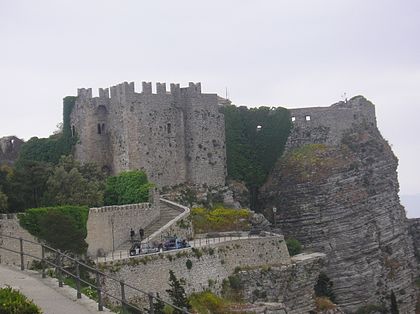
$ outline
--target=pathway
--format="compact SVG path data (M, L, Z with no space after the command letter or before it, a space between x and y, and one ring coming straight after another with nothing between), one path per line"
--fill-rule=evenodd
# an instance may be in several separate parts
M81 299L76 299L76 291L70 287L66 286L59 288L57 280L49 277L42 279L40 274L34 271L23 271L14 267L4 265L0 265L0 288L7 285L22 292L26 296L41 308L44 314L75 314L73 313L83 314L100 313L97 309L97 303L83 295ZM103 313L112 313L108 309L104 308Z

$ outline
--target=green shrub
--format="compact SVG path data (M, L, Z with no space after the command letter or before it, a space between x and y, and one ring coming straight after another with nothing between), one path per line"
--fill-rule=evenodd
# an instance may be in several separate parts
M333 283L325 273L321 272L319 276L316 284L314 288L315 293L316 297L325 297L332 301L333 302L335 302L335 295L333 291Z
M22 294L20 292L9 287L0 289L0 313L9 314L42 314L41 310L31 301L29 300Z
M154 185L148 182L146 174L141 171L135 170L133 171L129 171L123 172L116 176L109 177L106 184L105 192L104 197L104 201L105 205L120 205L138 203L144 202L148 201L149 191Z
M49 207L28 209L24 214L19 215L20 225L33 235L45 241L54 248L64 251L70 251L77 254L84 253L88 245L84 240L87 234L86 224L89 210L87 207L73 206L58 206L56 207Z
M250 211L246 209L235 209L220 207L212 209L198 208L192 208L192 221L194 230L198 233L217 232L232 231L243 230L247 230L250 228L250 224L249 220L250 216Z
M293 256L301 253L302 252L302 248L301 244L298 240L293 238L290 238L286 240L286 243L290 256Z
M190 270L191 270L193 265L191 260L189 259L187 259L186 264L187 269Z
M220 314L228 312L227 307L229 303L225 300L209 291L203 291L205 292L195 293L191 294L188 298L193 310L195 313L204 314L210 313L215 314Z

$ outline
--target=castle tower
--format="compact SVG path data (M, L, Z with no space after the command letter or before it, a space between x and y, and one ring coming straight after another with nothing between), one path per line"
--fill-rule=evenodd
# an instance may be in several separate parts
M142 93L135 92L134 83L125 82L112 87L110 96L108 89L99 89L99 97L92 97L92 89L79 89L75 107L71 115L71 123L74 136L78 136L75 152L76 159L82 162L94 162L114 174L127 170L140 169L147 173L149 180L161 187L177 185L182 183L205 184L212 186L225 185L226 163L224 117L219 111L218 98L217 94L202 94L200 83L190 83L188 87L182 88L177 84L172 84L168 92L165 83L156 83L156 93L153 93L152 84L148 82L142 82Z

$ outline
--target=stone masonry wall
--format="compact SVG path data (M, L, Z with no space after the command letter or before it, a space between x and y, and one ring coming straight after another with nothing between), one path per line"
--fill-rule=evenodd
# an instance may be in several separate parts
M29 241L38 242L38 240L19 225L19 221L15 214L10 215L2 214L0 217L0 263L7 264L20 265L20 255L12 252L1 249L1 247L7 248L16 251L20 252L20 241L18 240L9 238L1 235L6 235L24 239ZM25 242L23 244L24 252L32 255L37 257L41 257L41 247L42 246ZM33 259L32 257L24 256L25 269Z
M130 227L137 233L140 228L145 228L159 218L160 214L159 202L154 203L145 203L116 206L108 206L90 209L87 224L87 234L86 241L88 244L88 255L95 256L99 253L106 253L118 248L118 246L130 239Z
M187 249L128 259L112 263L101 264L99 268L104 268L108 274L147 292L158 292L162 297L166 297L165 290L169 288L168 282L169 278L169 270L173 270L177 278L185 278L187 283L186 292L190 293L204 290L210 287L217 292L220 292L222 281L233 273L236 267L257 267L267 265L290 265L290 257L283 236L270 236L262 238L251 238L219 243L195 251ZM120 290L120 283L107 279L104 283L104 289L119 296ZM129 289L126 291L128 300L139 296ZM189 270L186 265L187 260L191 260L193 267Z
M243 292L244 300L253 303L267 302L272 303L282 303L286 306L288 314L293 314L308 313L314 309L314 288L320 272L325 260L325 255L320 253L313 253L311 254L300 254L291 258L292 263L289 265L240 270L237 274L244 291Z
M79 140L75 147L75 157L82 162L94 162L113 173L134 169L143 169L151 181L161 187L175 185L186 182L195 184L224 185L226 173L226 162L224 120L223 114L219 113L218 98L216 94L201 94L201 85L192 83L186 88L180 88L178 84L171 84L171 90L167 93L165 84L157 83L156 94L152 93L151 83L143 82L143 91L137 94L134 89L134 83L125 83L111 87L111 93L106 89L99 89L99 97L92 97L92 89L79 89L75 107L71 115L71 122L73 133Z
M365 123L372 127L376 127L376 122L375 109L374 105L363 97L359 96L351 99L349 101L337 103L329 107L315 107L309 108L289 109L293 125L293 129L286 144L288 149L299 147L305 144L321 143L331 145L336 145L340 143L344 132L353 126Z

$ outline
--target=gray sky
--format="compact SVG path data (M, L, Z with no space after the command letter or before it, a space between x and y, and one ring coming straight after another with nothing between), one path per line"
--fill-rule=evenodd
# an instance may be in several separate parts
M215 92L224 96L227 86L231 100L236 104L295 107L326 106L340 100L344 92L349 97L360 94L375 102L379 127L400 160L399 172L402 195L420 193L420 185L417 177L420 173L420 162L416 159L420 151L420 115L416 109L420 104L420 1L356 0L295 0L251 1L247 0L111 1L40 1L0 0L0 131L0 136L15 135L27 139L33 136L49 136L62 118L62 97L75 94L78 87L92 87L97 95L97 87L107 87L123 81L135 81L138 91L142 81L180 82L201 81L204 92Z

